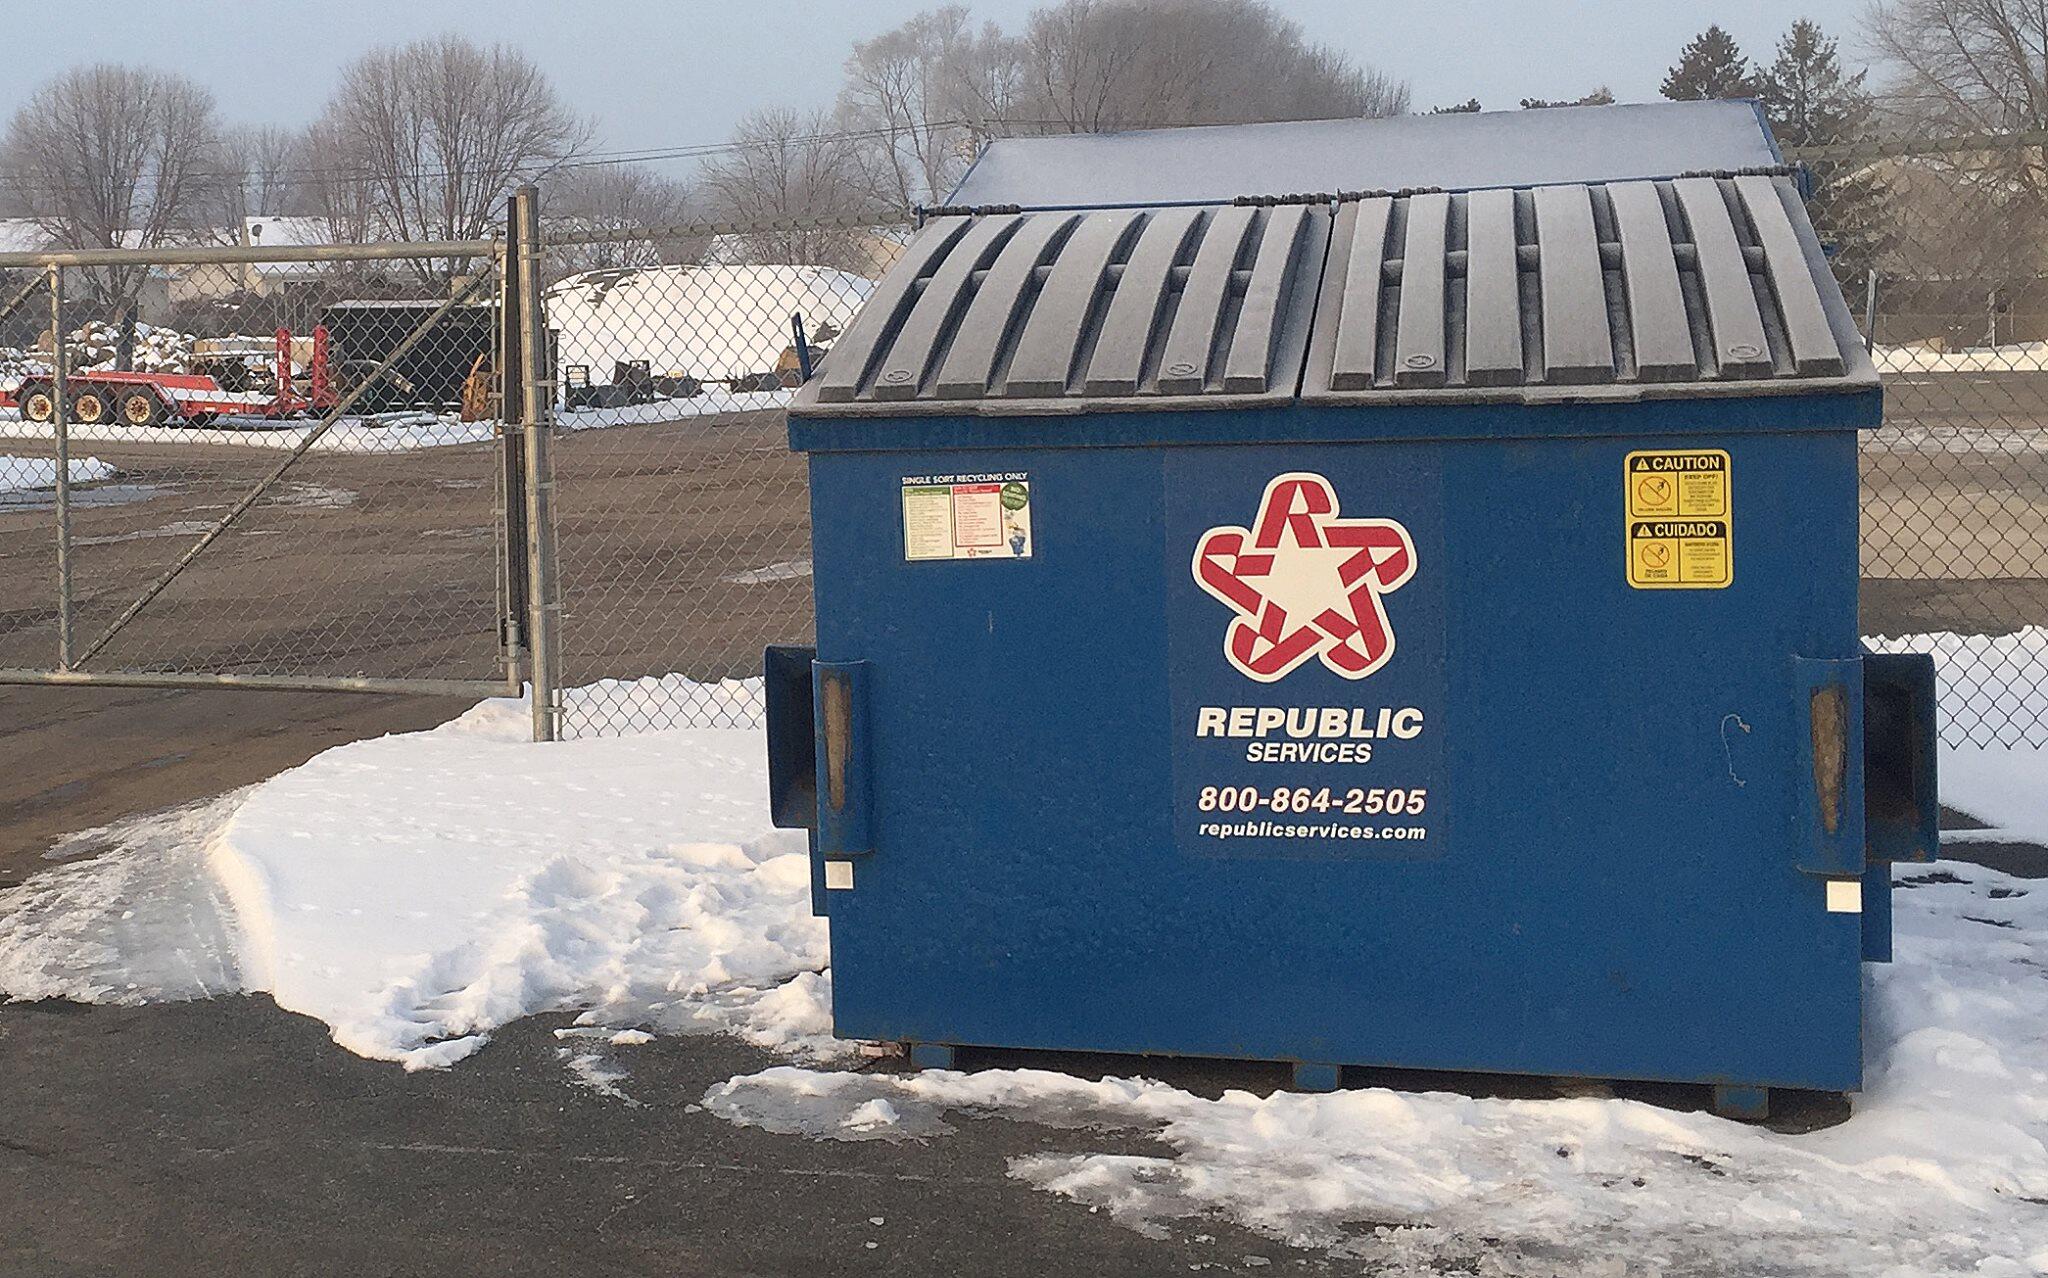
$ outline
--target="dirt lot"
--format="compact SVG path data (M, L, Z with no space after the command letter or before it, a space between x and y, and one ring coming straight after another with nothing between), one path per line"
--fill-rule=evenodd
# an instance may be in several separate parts
M91 668L485 679L498 675L500 461L495 444L469 444L381 454L312 452L89 664ZM758 571L802 562L808 552L802 462L788 452L779 414L752 415L572 433L555 442L566 675L571 681L682 670L703 678L751 670L769 637L802 639L809 628L809 578ZM284 455L268 448L93 442L73 450L118 468L116 479L79 489L73 515L73 574L78 642L89 643ZM56 651L54 515L48 490L0 497L0 666L45 665ZM0 454L49 456L48 445L0 439Z

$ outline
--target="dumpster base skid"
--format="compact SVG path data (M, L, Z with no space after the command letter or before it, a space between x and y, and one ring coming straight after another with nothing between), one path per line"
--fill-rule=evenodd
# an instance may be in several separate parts
M1759 1123L1769 1117L1769 1090L1763 1087L1736 1085L1715 1085L1712 1090L1712 1111L1720 1117Z

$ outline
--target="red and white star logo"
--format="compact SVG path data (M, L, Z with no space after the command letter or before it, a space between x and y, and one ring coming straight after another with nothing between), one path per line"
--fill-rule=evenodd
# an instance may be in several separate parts
M1255 681L1276 682L1316 655L1334 674L1361 680L1386 664L1394 649L1394 635L1381 597L1409 581L1415 569L1414 543L1404 525L1390 519L1339 519L1337 495L1326 477L1292 471L1275 477L1266 487L1252 531L1235 525L1212 528L1198 540L1191 569L1200 587L1238 613L1225 632L1224 653L1233 666Z

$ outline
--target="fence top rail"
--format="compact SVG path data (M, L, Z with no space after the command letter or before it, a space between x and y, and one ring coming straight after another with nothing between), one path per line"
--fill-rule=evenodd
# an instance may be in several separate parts
M740 221L679 223L668 225L579 229L572 219L542 226L542 238L547 247L694 238L776 232L854 229L902 225L915 221L916 210L896 207L881 207L837 215L770 218Z
M23 252L0 252L0 268L96 267L339 262L405 260L499 256L504 242L495 238L470 240L255 246L167 246L131 249L109 248L62 248Z

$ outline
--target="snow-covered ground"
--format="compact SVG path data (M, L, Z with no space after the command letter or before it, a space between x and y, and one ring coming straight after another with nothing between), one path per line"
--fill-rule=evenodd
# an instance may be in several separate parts
M0 493L52 489L56 485L57 467L53 459L0 454ZM67 469L69 480L73 485L103 481L113 477L118 473L114 467L94 457L70 459Z
M407 452L423 448L487 441L493 437L494 422L461 423L452 415L405 412L342 419L311 446L314 452L355 453ZM114 423L69 426L72 442L209 445L276 450L293 450L306 438L316 422L282 423L252 417L219 419L210 427L165 426L137 427ZM0 439L52 440L52 426L21 420L17 410L0 411Z
M456 415L411 411L344 417L312 445L311 451L333 453L402 453L427 448L480 443L494 439L499 425L494 421L461 422ZM279 450L296 449L318 423L304 420L281 423L257 417L222 417L209 427L169 426L133 427L122 424L72 425L68 433L74 442L206 445ZM697 396L612 408L558 412L557 426L572 432L778 409L789 402L791 391L733 393L713 388ZM0 410L0 439L52 440L52 426L21 420L18 410Z
M2003 1275L2048 1273L2048 887L1959 862L1898 868L1896 962L1870 969L1866 1085L1847 1123L1795 1136L1613 1098L1510 1100L1370 1088L1323 1096L1234 1092L1212 1100L1137 1077L1095 1081L1030 1070L904 1074L845 1069L851 1046L830 1038L827 935L809 913L802 837L768 828L759 729L689 730L533 746L521 702L497 699L438 729L346 745L237 795L70 838L51 853L61 864L0 895L0 992L130 1003L246 988L325 1021L344 1048L414 1068L446 1066L480 1049L493 1028L540 1009L581 1009L559 1052L573 1079L634 1104L631 1048L652 1033L726 1031L797 1060L712 1087L701 1103L730 1121L829 1140L944 1139L957 1115L1005 1115L1067 1129L1063 1151L1014 1159L1012 1176L1153 1233L1224 1218L1290 1244L1371 1256L1379 1272ZM2048 760L2042 751L1943 750L1944 797L2005 838L2048 838ZM582 689L573 694L745 711L757 689L665 679ZM2048 630L2001 638L1923 637L1939 657L2042 654ZM1104 1153L1095 1131L1156 1135L1163 1153Z
M74 836L52 854L61 860L100 850L0 895L0 992L116 1003L205 996L226 987L269 992L281 1006L327 1021L341 1047L415 1068L448 1065L478 1050L494 1027L539 1009L580 1005L594 1024L719 1029L786 1050L830 1055L825 928L810 915L803 836L769 826L759 729L691 730L533 746L524 702L489 700L439 729L343 745L239 795ZM650 680L577 690L658 708L755 705L758 687Z
M1922 346L1877 346L1871 353L1878 370L1884 374L1928 373L2035 372L2048 370L2048 343L2034 342L1963 348L1950 351L1938 351Z

